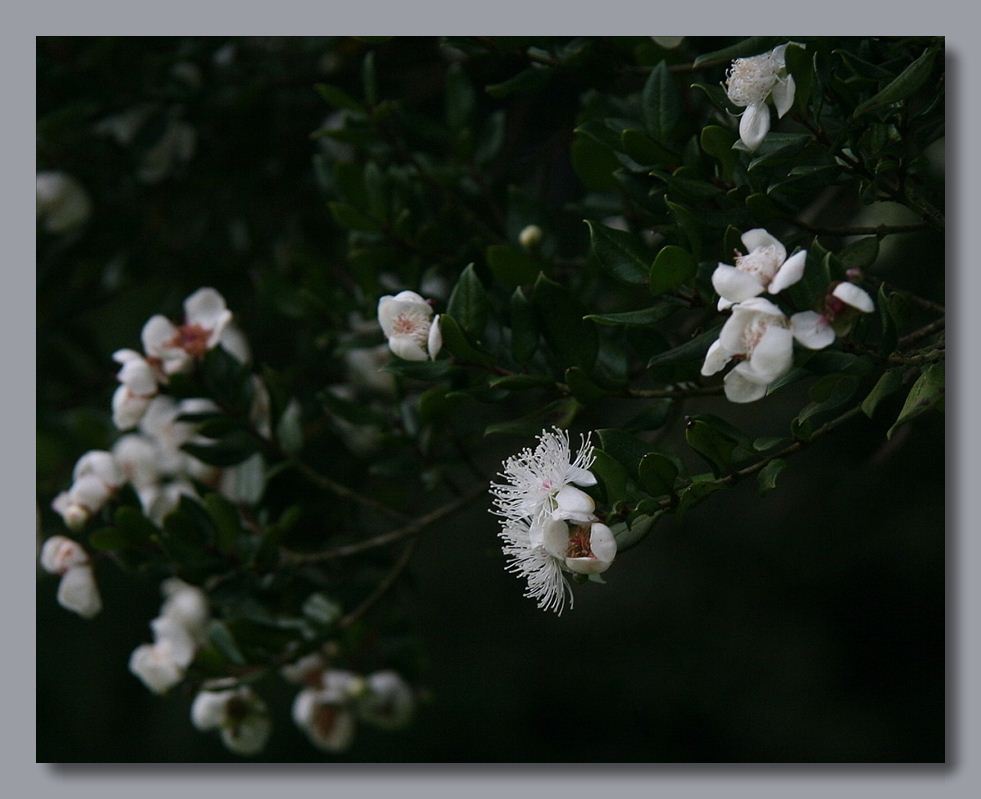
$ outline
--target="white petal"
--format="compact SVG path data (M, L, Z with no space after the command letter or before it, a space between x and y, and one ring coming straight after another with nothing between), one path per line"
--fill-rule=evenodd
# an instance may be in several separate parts
M163 356L166 350L170 349L170 345L178 335L177 328L165 317L158 314L150 318L145 324L141 333L141 338L144 350L148 356L159 358Z
M717 304L717 310L721 312L725 311L732 307L735 303L729 300L720 297Z
M152 691L158 694L163 694L183 679L184 671L172 658L167 647L158 644L152 645L145 644L136 648L131 655L129 663L129 670L136 676Z
M91 450L83 455L77 462L73 471L73 479L77 481L87 475L92 475L98 478L110 488L115 488L122 484L123 478L119 466L111 453L103 450Z
M110 496L110 488L99 478L91 474L86 474L74 482L69 490L69 495L72 503L81 506L94 514L103 506Z
M222 295L213 288L207 287L198 290L187 298L184 303L185 319L188 324L198 325L208 330L213 330L220 325L224 324L229 314L225 300Z
M715 374L722 370L729 362L732 356L723 348L720 341L716 340L710 347L706 354L705 360L700 373L704 376L710 376Z
M712 283L715 290L720 296L731 302L738 303L756 296L764 291L764 286L755 275L740 270L732 266L720 263L712 274Z
M761 384L748 380L742 375L737 367L728 373L724 380L725 395L729 401L737 403L747 403L761 399L766 394L766 385Z
M251 350L247 339L239 327L233 323L229 323L223 328L218 342L222 348L238 360L240 363L248 365L251 361Z
M741 365L748 365L761 382L768 384L774 381L788 372L792 366L793 354L793 337L790 330L772 324L765 332L751 354L749 361Z
M555 519L546 519L540 526L542 545L546 552L556 558L563 558L568 548L569 534L568 526L564 521ZM533 524L533 529L539 526Z
M414 711L415 699L411 688L396 672L388 670L374 673L368 676L366 683L366 691L358 706L359 715L365 721L383 729L393 730L404 726L410 721Z
M143 360L143 356L135 350L127 349L122 349L115 351L112 355L112 359L120 364L125 364L133 360Z
M754 297L739 304L738 308L733 310L734 315L738 313L757 314L763 314L780 318L785 318L785 316L779 307L772 302L762 297Z
M591 471L578 467L570 467L567 479L570 482L580 486L587 487L597 485L597 479Z
M755 151L766 137L770 127L770 118L768 106L761 103L748 105L742 115L739 127L740 139L750 152Z
M432 321L429 332L427 346L429 358L435 360L443 345L443 341L439 321L439 315L436 315Z
M57 594L57 600L61 606L85 618L92 618L101 611L102 605L97 585L91 567L87 565L77 565L68 569L61 580Z
M786 259L786 249L782 243L763 228L757 228L744 232L741 237L741 240L748 253L766 247L772 247L777 261L781 263Z
M77 542L64 536L56 535L46 540L42 549L40 557L40 564L48 573L64 575L70 568L88 563L88 557L85 551Z
M220 727L224 721L228 700L233 697L235 692L230 690L221 692L202 691L195 697L191 710L191 718L193 726L199 730L206 731Z
M172 578L163 582L161 588L166 598L161 608L161 616L171 619L184 627L192 636L203 633L209 617L209 607L207 598L203 591L176 578Z
M157 378L153 367L143 358L127 360L117 374L117 378L121 384L125 385L133 394L141 396L148 396L157 392Z
M408 303L429 307L425 299L415 292L406 290L395 295L394 299L399 302Z
M392 336L392 323L397 315L402 313L428 320L432 315L432 308L424 299L414 292L404 291L394 296L384 296L379 300L378 309L378 322L387 338Z
M617 553L617 543L611 529L605 524L594 522L591 527L590 538L590 548L594 556L599 560L608 563L612 563Z
M265 746L271 732L271 721L263 704L261 709L254 709L244 720L233 726L224 726L221 731L221 738L223 743L230 752L242 756L252 756L258 754Z
M173 660L181 667L186 667L193 661L196 645L190 632L178 619L171 616L161 616L151 621L150 626L154 633L155 643L167 646Z
M859 287L852 283L844 282L838 284L833 291L833 296L864 313L872 313L874 310L874 304L872 299L869 294Z
M427 361L428 355L416 339L410 336L394 336L389 338L388 343L391 350L395 355L405 360L412 361Z
M756 315L743 304L734 305L731 315L722 326L718 340L722 349L731 356L745 353L744 335L748 325L752 323Z
M554 519L567 519L579 521L591 520L595 507L595 502L588 494L571 485L566 485L555 494L556 508L552 515Z
M797 283L802 278L806 263L807 251L803 250L796 253L784 262L769 284L768 288L769 294L776 294Z
M813 350L818 350L828 346L835 341L835 332L824 316L813 311L807 311L794 314L790 317L791 331L794 337L804 346Z
M771 91L771 95L780 119L793 107L795 95L795 82L793 77L789 75L784 79L778 79Z

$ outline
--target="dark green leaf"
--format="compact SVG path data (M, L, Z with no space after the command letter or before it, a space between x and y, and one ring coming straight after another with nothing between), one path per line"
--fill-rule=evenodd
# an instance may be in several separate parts
M225 436L208 445L189 443L183 445L182 449L190 455L206 464L223 467L231 466L240 463L257 451L258 443L254 436L242 431L236 431Z
M540 274L534 286L532 301L542 334L562 366L580 366L587 371L591 370L596 358L598 347L596 330L591 322L584 320L584 310L577 300L567 289Z
M661 453L651 452L643 457L638 468L638 474L641 486L653 496L673 495L675 491L675 481L678 475L678 468L672 460Z
M220 621L214 619L208 626L208 640L227 661L235 665L245 665L246 660L227 625Z
M649 272L650 290L655 296L672 290L679 287L694 276L698 266L690 253L680 247L668 244L659 251Z
M479 279L472 263L464 269L451 294L448 302L447 311L463 329L477 340L480 340L487 322L489 310L489 302L486 291Z
M626 468L618 461L601 449L594 449L595 460L590 469L594 473L604 490L608 504L613 505L625 497L628 474Z
M850 244L836 254L846 269L868 269L876 260L879 250L879 241L877 236L866 236Z
M695 58L692 66L699 68L708 64L722 64L736 58L760 54L772 48L772 37L750 37L739 41L730 46L703 54Z
M219 549L225 552L233 552L238 539L244 534L237 509L228 500L216 493L209 493L203 498L204 506L214 526L216 543Z
M345 109L358 112L363 112L364 108L362 104L341 89L332 85L320 83L315 85L315 89L320 96L329 104L338 109Z
M521 288L517 288L512 295L510 303L511 329L511 347L513 356L518 363L527 364L533 356L537 348L539 335L538 325L533 306L525 296Z
M497 99L501 99L513 94L528 94L538 92L546 86L550 79L552 70L545 68L530 67L503 82L486 86L486 93Z
M698 335L686 342L672 349L654 356L648 361L648 368L695 362L703 359L709 347L717 338L722 326L720 324Z
M448 126L453 130L460 130L469 124L475 105L475 92L460 63L453 63L447 71L446 84L446 118Z
M767 463L758 474L758 483L760 494L764 495L776 487L777 477L786 465L786 461L780 458L776 458Z
M644 456L651 452L652 447L640 439L622 430L614 428L597 430L597 434L600 440L602 449L612 458L624 466L631 473L636 475L640 463Z
M608 396L608 392L599 386L579 367L570 367L565 374L565 381L574 397L586 406Z
M936 48L927 48L921 55L890 83L872 97L858 105L853 112L854 117L870 112L901 101L910 96L925 84L931 73L934 60L937 54Z
M891 438L896 429L930 409L942 405L944 399L945 381L945 366L939 362L929 366L919 377L913 385L908 395L897 419L887 433L887 438Z
M589 229L592 249L603 268L612 276L626 284L641 285L647 282L650 272L650 255L640 239L632 233L607 227L590 220L585 220Z
M650 74L643 89L641 99L643 120L648 133L660 142L668 142L681 119L682 111L681 98L666 63L662 61L656 65Z
M665 298L652 307L640 310L606 314L589 314L585 318L602 325L634 327L647 327L663 320L684 306L683 302L670 298Z
M899 390L902 384L902 369L890 369L883 373L871 391L862 402L862 409L866 416L872 418L877 407L882 401Z
M533 283L541 269L532 257L508 245L490 245L486 251L486 260L495 279L501 284L509 288L527 284Z

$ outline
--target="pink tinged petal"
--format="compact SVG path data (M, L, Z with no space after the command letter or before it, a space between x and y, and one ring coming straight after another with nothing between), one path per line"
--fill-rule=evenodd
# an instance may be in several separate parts
M72 504L81 506L91 513L97 512L105 503L109 499L110 489L101 479L91 474L86 474L75 481L69 490L69 494Z
M578 467L570 467L568 475L568 482L581 486L586 487L597 485L597 479L591 471Z
M740 270L734 267L720 263L712 274L712 283L715 290L720 296L734 303L738 303L756 296L764 291L764 286L755 275Z
M794 78L788 75L786 78L777 80L771 91L771 95L773 99L779 118L782 118L793 106L795 95L795 85Z
M395 355L405 360L412 361L425 361L429 358L426 352L416 339L410 336L394 336L389 338L388 343L391 350Z
M766 385L747 380L737 367L728 373L724 380L724 386L725 394L728 400L735 403L748 403L761 399L766 393Z
M227 324L231 316L223 296L213 288L207 287L197 290L184 301L185 323L197 325L208 330L213 330L218 327Z
M770 283L768 288L769 294L777 294L787 288L797 283L803 277L807 254L806 249L796 253L784 262Z
M874 304L872 299L869 294L859 287L852 283L844 282L838 284L833 291L833 296L850 306L864 313L872 313L874 310Z
M566 519L580 521L587 521L592 519L595 508L595 502L589 495L574 486L566 485L555 494L556 508L552 515L553 519Z
M76 542L64 536L56 535L48 539L43 546L40 557L40 564L45 571L54 574L63 575L71 568L88 563L88 556L82 547Z
M83 455L77 462L73 471L73 479L77 480L85 475L93 475L111 488L117 487L122 484L123 478L119 466L110 452L101 450L91 450Z
M786 249L782 243L763 228L756 228L745 232L741 235L741 240L748 253L766 247L773 247L775 257L777 261L782 263L786 258Z
M87 565L78 565L69 569L62 578L57 593L57 600L61 606L85 618L91 618L98 614L102 608L101 599L92 569Z
M770 117L768 107L762 103L749 105L741 116L739 128L740 138L742 142L750 152L755 151L765 138L770 128Z
M160 358L171 349L170 345L178 334L177 328L165 317L159 314L150 318L145 324L141 333L141 338L144 350L148 356Z
M710 376L715 374L722 370L729 362L732 356L724 349L720 341L716 340L710 347L706 355L701 371L702 376Z
M379 301L378 305L377 316L379 324L386 337L390 337L392 332L392 324L397 313L398 306L393 296L383 296Z
M427 346L430 360L435 360L443 345L443 341L439 321L440 317L437 314L432 321L429 331Z
M814 350L823 349L835 341L835 332L824 316L813 311L806 311L793 314L790 319L791 331L795 339L805 347Z
M771 325L765 332L753 351L748 362L740 365L744 366L749 365L754 375L758 377L761 382L768 384L773 382L788 372L792 366L793 356L793 337L791 331L787 328Z
M718 340L723 350L731 356L745 353L744 336L746 329L752 322L754 318L752 311L746 308L744 303L734 306L731 316L723 325Z
M541 547L550 555L559 559L564 557L569 545L569 529L567 524L563 521L555 519L546 519L541 525Z

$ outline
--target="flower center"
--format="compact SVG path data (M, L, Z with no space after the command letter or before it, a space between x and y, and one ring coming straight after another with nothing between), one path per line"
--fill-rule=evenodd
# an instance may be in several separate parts
M393 334L400 336L411 336L421 341L425 340L427 333L427 327L422 320L407 314L399 314L394 319L392 325Z
M755 57L734 59L727 74L726 89L729 99L738 106L746 106L763 102L776 82L778 66L769 52Z
M847 309L847 304L832 294L829 294L825 301L825 307L824 316L828 322L832 322L838 315Z
M743 336L744 350L747 355L751 354L764 336L769 327L775 325L779 327L788 327L788 323L781 319L771 316L759 316L746 326Z
M179 347L193 357L200 358L207 352L210 335L210 331L197 324L190 323L179 326L178 331L169 346Z
M780 264L775 248L772 244L763 247L759 247L745 255L736 254L735 265L739 270L756 276L764 286L768 285L779 270Z
M590 527L586 525L575 527L570 536L566 556L570 558L595 557L591 549L590 542Z
M337 709L331 705L321 704L316 709L313 715L312 724L318 735L325 738L329 736L335 725L338 714Z

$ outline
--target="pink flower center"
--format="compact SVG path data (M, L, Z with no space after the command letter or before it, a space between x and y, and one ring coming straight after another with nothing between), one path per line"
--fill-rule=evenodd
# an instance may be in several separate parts
M590 526L578 526L573 531L569 538L568 546L566 556L570 558L596 558L590 547Z
M764 247L760 247L745 255L736 255L735 266L739 270L756 276L764 286L768 285L776 274L780 266L776 251L772 244Z
M198 358L202 357L208 351L208 341L212 332L197 324L190 323L179 326L175 338L170 342L170 346L180 348L193 357Z

